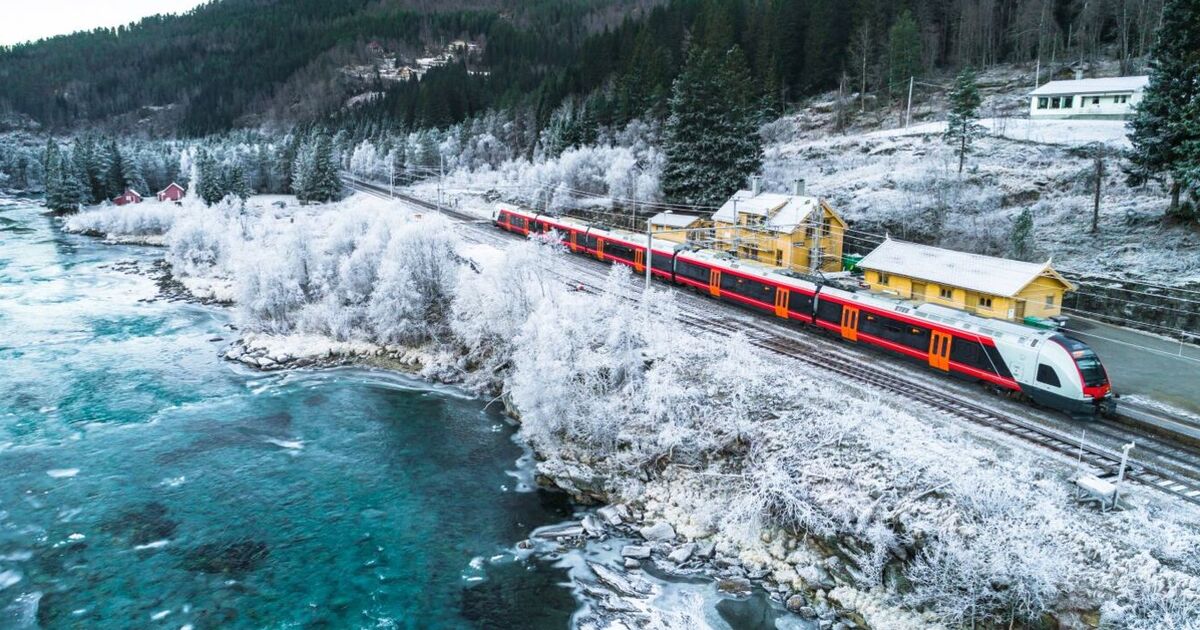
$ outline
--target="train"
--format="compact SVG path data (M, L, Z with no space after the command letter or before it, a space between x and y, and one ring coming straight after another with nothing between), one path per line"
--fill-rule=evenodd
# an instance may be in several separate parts
M866 291L852 283L811 276L735 257L728 253L602 229L571 219L532 212L501 204L494 208L492 220L497 229L523 235L555 233L571 252L614 264L624 264L643 274L649 263L651 276L671 284L691 288L719 300L732 302L782 320L813 328L851 343L867 346L922 363L938 373L982 383L995 392L1069 414L1073 419L1115 414L1117 400L1102 362L1088 345L1055 329L1043 329L975 315L935 304L910 302Z

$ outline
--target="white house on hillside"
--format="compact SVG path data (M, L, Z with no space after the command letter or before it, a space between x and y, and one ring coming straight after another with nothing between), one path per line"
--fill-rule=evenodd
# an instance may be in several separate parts
M1148 82L1148 75L1105 78L1050 81L1030 93L1030 118L1035 119L1059 118L1124 119L1131 117L1133 106L1141 100L1143 91Z

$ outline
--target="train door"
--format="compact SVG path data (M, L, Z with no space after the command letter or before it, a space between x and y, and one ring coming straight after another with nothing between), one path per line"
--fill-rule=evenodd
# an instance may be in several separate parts
M641 273L645 270L644 263L644 258L645 254L643 250L638 249L634 251L634 268L637 273Z
M711 269L710 272L709 286L710 294L715 297L720 297L720 289L721 271L716 269Z
M604 259L604 238L596 238L596 256L598 260L603 261Z
M567 245L570 251L577 252L579 248L577 242L577 236L578 232L571 230L568 235L567 241Z
M952 340L952 336L935 330L931 332L931 340L929 350L929 362L931 367L945 371L949 371L949 356Z
M843 306L841 318L841 333L843 338L852 341L857 341L857 334L859 314L859 309L848 305Z
M775 302L774 306L776 316L787 319L789 316L789 289L783 288L776 288L775 295Z

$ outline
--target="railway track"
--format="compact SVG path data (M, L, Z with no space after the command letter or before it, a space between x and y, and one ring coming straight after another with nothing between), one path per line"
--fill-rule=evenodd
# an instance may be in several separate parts
M739 331L755 346L890 393L905 397L927 408L1032 444L1079 462L1091 473L1106 478L1117 477L1123 455L1117 450L1093 443L1087 443L1061 430L1018 415L965 400L940 387L910 379L857 360L840 352L831 352L827 340L799 339L766 325L743 318L714 317L711 309L683 307L681 321L721 337ZM1126 462L1125 479L1152 487L1192 503L1200 504L1200 469L1194 466L1200 454L1151 438L1145 432L1135 432L1116 422L1096 424L1098 431L1117 441L1137 441L1140 449L1152 450L1161 461L1153 462L1132 456ZM348 187L372 195L395 199L423 209L437 211L486 231L492 244L511 242L513 235L493 231L488 221L408 195L389 192L387 188L359 180L347 180ZM579 278L562 275L563 281L595 292L599 291L603 275L590 268L585 270L580 259L574 267L598 284L579 283ZM628 299L639 299L635 296L624 296Z

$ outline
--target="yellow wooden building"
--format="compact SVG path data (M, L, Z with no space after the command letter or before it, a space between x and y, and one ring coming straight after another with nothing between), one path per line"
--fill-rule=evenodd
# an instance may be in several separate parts
M836 271L840 269L846 223L824 200L805 195L802 181L797 181L791 195L761 192L760 180L754 177L751 190L739 190L713 215L714 233L712 244L713 248L734 253L739 257L800 271ZM810 266L810 260L814 260L817 264Z
M706 237L701 230L709 226L709 222L703 217L697 215L669 212L658 213L649 220L651 228L655 235L654 237L679 243L704 241Z
M871 290L917 301L940 304L988 317L1020 321L1027 317L1054 317L1061 313L1064 294L1076 288L1053 269L1050 263L1031 263L980 255L888 239L858 263Z

